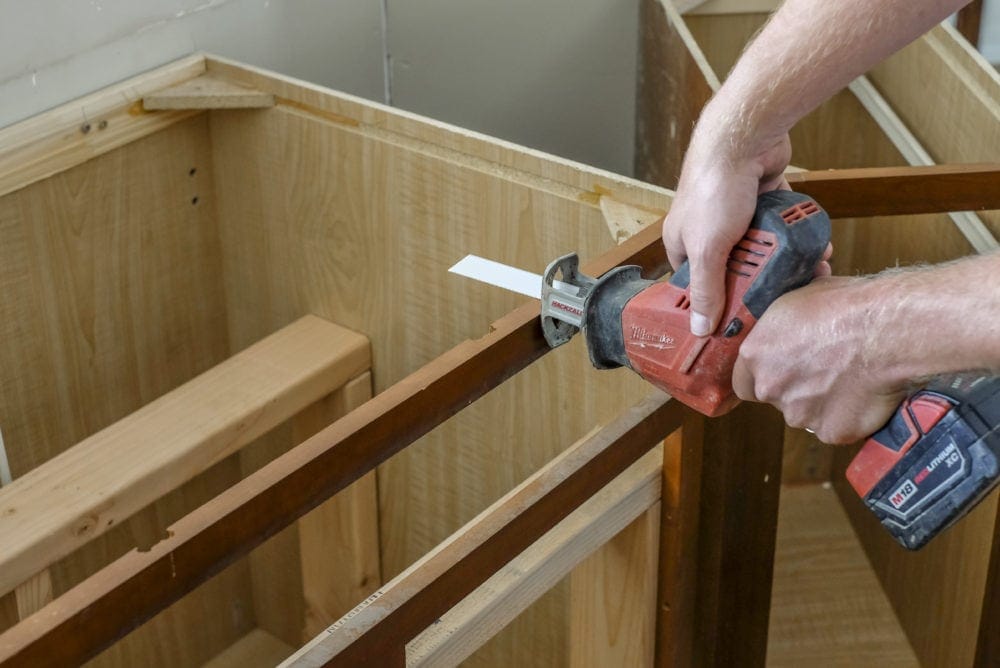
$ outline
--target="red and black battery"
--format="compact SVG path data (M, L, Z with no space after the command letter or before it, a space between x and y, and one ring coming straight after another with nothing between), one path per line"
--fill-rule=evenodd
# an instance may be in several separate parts
M963 374L936 381L907 399L883 428L868 439L847 470L847 478L863 501L899 543L910 550L918 549L970 511L1000 480L1000 377L980 374Z

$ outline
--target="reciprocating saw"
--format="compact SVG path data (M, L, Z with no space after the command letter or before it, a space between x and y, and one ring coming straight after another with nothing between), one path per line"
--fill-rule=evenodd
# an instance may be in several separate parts
M667 282L645 280L637 266L619 266L596 279L579 273L577 254L562 256L549 265L543 277L541 320L546 339L552 348L564 344L579 330L584 334L591 362L599 370L626 366L677 399L710 417L725 414L739 402L732 389L732 371L741 343L773 301L810 281L830 239L830 221L824 210L809 197L789 191L775 191L760 195L750 228L729 255L726 268L726 304L721 324L713 335L699 338L690 333L689 267L686 261ZM848 468L848 479L868 506L902 545L916 550L971 509L1000 479L1000 378L968 374L942 380L906 399L884 428L870 438Z

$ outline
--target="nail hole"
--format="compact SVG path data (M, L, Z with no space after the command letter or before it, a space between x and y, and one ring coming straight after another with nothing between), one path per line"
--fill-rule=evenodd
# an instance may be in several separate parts
M89 123L85 123L80 128L81 132L85 134L90 132L91 128L91 124Z
M191 169L190 167L188 174L190 175L188 176L193 176L196 174L197 170L197 168L193 167Z
M194 196L191 201L192 205L196 205L198 203L199 199L199 197L198 196Z
M102 130L106 129L108 125L108 121L106 120L101 120L98 125L98 130Z

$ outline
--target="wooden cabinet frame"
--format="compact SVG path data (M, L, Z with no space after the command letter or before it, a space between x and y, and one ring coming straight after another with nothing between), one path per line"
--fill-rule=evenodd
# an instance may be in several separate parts
M762 665L765 658L771 578L784 429L778 414L762 406L743 406L725 418L709 421L660 394L630 406L570 447L408 569L377 590L292 658L295 665L405 665L436 656L465 656L540 594L604 542L628 532L645 568L630 586L639 595L655 584L656 596L646 595L646 639L636 655L663 665ZM530 302L493 321L484 337L465 341L377 391L377 395L172 523L164 539L115 559L0 635L0 660L6 665L72 664L92 657L282 530L543 357L548 351L537 321L538 302ZM655 222L669 206L670 191L553 158L214 57L198 55L0 132L0 199L164 130L209 114L213 144L237 156L229 123L261 134L261 142L274 142L266 127L270 113L284 124L278 139L312 140L313 133L333 133L368 147L362 157L382 166L380 151L395 151L406 159L438 161L453 170L538 200L603 222L620 243L593 255L583 270L595 276L621 264L639 264L649 276L661 276L667 267ZM816 196L835 218L1000 208L1000 174L995 164L851 169L790 174L796 188ZM646 2L646 67L670 49L684 48L682 91L700 90L674 111L682 119L696 113L713 87L679 17L670 5ZM992 663L1000 618L992 586L1000 560L994 545L979 632L977 665ZM649 174L675 175L680 153L641 157ZM655 111L654 92L641 88L640 108ZM441 619L460 642L428 632ZM639 131L656 134L654 119L647 114ZM580 351L569 348L552 355L565 360ZM679 148L678 138L657 145ZM492 595L478 589L490 580ZM82 131L80 117L94 128Z

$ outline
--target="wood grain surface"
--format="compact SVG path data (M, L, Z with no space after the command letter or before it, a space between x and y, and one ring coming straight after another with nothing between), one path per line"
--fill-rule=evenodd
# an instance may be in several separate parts
M774 578L771 606L771 630L768 638L767 667L772 668L795 668L805 665L819 665L832 667L875 666L914 668L920 665L872 569L835 492L826 484L783 486L780 494Z

